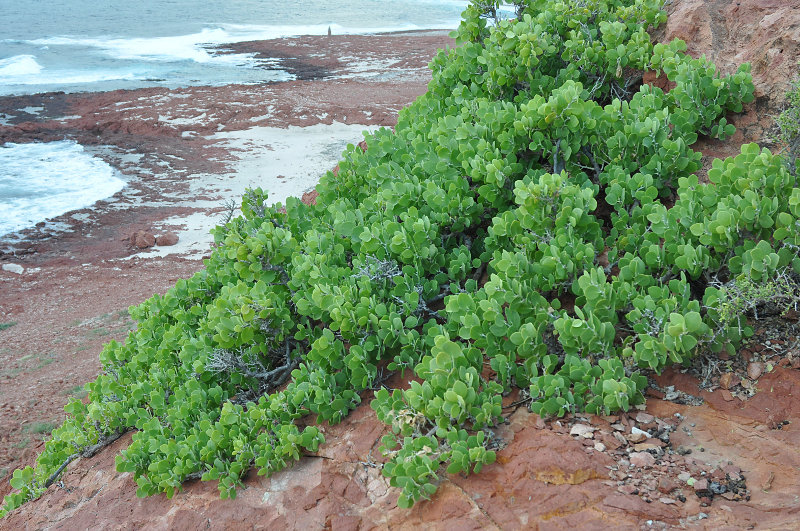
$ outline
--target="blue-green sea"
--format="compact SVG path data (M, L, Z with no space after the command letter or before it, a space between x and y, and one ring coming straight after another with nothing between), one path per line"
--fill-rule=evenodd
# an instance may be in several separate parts
M218 47L230 43L297 35L334 33L366 33L433 28L454 29L468 0L135 0L100 0L91 2L83 0L0 0L0 95L37 93L56 90L70 92L161 86L215 85L231 83L255 83L287 79L287 74L244 54L235 55L218 53Z

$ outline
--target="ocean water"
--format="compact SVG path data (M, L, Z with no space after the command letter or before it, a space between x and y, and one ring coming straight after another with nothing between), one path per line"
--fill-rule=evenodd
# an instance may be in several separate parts
M39 222L66 212L90 206L99 200L112 196L123 188L125 184L110 165L86 152L81 145L71 141L20 144L8 143L0 146L0 237L33 226Z
M32 94L51 91L88 92L156 86L170 87L240 83L258 83L290 79L290 75L268 59L259 61L247 54L218 53L225 44L298 35L324 35L329 29L336 34L357 34L419 29L455 29L468 0L103 0L95 3L81 0L0 0L0 96ZM111 167L72 141L44 143L0 145L0 239L70 210L86 207L119 191L124 185Z
M246 54L219 54L215 48L229 43L308 34L326 34L329 26L334 33L372 33L401 30L438 28L451 29L457 26L468 0L158 0L105 0L98 2L75 0L0 0L0 95L37 93L56 90L70 92L107 90L148 86L176 86L263 82L287 79L288 74L275 68L269 61L261 62Z

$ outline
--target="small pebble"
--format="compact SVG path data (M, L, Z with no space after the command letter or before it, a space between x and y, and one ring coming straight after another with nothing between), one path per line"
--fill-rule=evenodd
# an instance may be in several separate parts
M748 365L747 370L747 374L748 378L752 380L756 380L763 374L764 368L764 364L760 362L753 362Z
M599 452L603 452L606 450L606 446L602 443L601 442L597 442L594 446L594 449Z

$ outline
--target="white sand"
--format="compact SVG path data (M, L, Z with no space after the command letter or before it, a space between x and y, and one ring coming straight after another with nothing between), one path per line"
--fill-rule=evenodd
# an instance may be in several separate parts
M220 141L237 159L230 164L231 173L221 175L203 174L191 176L192 195L217 196L214 200L187 200L175 206L187 206L206 210L186 216L178 216L165 220L161 226L154 227L156 234L176 226L183 227L175 231L180 239L176 246L150 248L135 255L144 258L177 254L198 259L208 254L213 238L208 232L221 221L221 215L216 210L230 200L234 200L238 206L245 189L260 187L269 192L270 203L283 202L290 196L298 197L314 188L323 174L335 166L347 144L363 140L362 130L375 131L377 127L335 123L331 125L319 124L307 127L290 127L286 129L270 127L256 127L241 131L221 132L209 137Z

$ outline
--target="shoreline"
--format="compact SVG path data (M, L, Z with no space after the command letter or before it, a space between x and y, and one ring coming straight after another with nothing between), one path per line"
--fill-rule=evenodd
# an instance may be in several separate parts
M0 124L0 142L41 142L70 139L113 166L128 183L121 192L88 208L63 213L40 226L22 231L20 241L0 240L0 424L5 428L0 436L0 496L9 492L8 473L29 463L41 449L44 430L63 421L63 407L70 397L82 398L82 384L94 379L100 370L99 353L109 340L123 340L134 324L127 315L127 308L165 290L201 269L212 239L207 230L217 224L228 200L238 203L245 186L274 187L271 196L283 201L287 195L299 195L314 187L319 177L335 166L346 144L360 142L362 129L394 126L398 111L426 91L430 73L426 66L438 49L454 42L444 35L419 35L405 34L290 38L238 44L258 49L294 50L295 67L318 73L309 79L257 85L196 86L176 89L150 88L90 93L56 93L0 97L0 115L12 116ZM175 231L179 238L176 245L140 249L131 244L131 235L140 231L159 236ZM321 65L321 54L336 48L337 58ZM34 115L23 110L32 107L42 107Z
M66 226L72 231L86 230L86 222L96 221L118 206L129 210L142 200L142 210L154 205L165 206L167 196L186 194L187 176L209 176L231 173L236 162L243 159L241 147L225 146L224 135L257 127L289 128L336 124L371 127L394 125L399 110L425 91L430 75L426 65L437 49L454 42L440 30L369 35L296 37L236 44L237 52L262 53L276 49L287 58L293 52L294 69L307 79L256 85L201 86L170 89L158 87L90 93L54 93L0 97L0 114L7 116L0 128L0 142L39 142L72 139L113 166L129 184L123 191L88 208L63 213L41 226L20 231L21 238L0 237L0 261L47 253L47 243L64 236ZM125 216L132 232L175 214L157 219ZM342 149L321 162L320 176L337 162ZM360 130L339 139L341 146L361 140ZM201 189L191 191L203 198L212 198ZM246 144L257 144L257 140L240 139ZM231 197L216 195L223 203ZM299 193L313 186L310 181ZM113 225L113 220L98 220Z

